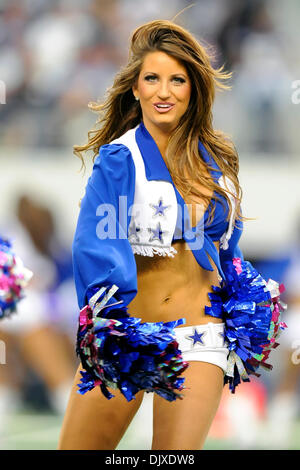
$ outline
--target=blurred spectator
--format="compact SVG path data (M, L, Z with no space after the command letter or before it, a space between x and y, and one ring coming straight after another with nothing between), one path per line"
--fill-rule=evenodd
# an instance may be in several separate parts
M95 118L86 106L89 101L102 98L116 71L126 61L127 47L130 34L137 25L159 17L171 19L186 7L190 6L175 19L191 29L202 42L216 52L216 66L224 62L227 69L233 69L235 82L230 98L230 109L234 114L231 119L225 97L218 109L227 109L227 114L223 116L224 125L231 121L232 128L228 132L236 134L245 152L258 151L264 153L285 151L291 153L299 150L299 143L288 124L291 81L296 78L290 75L289 69L294 56L291 49L298 46L291 41L290 46L283 51L278 24L274 24L270 16L271 3L263 0L204 0L192 4L186 0L175 0L163 3L159 0L144 3L141 9L139 0L69 0L48 2L41 0L19 2L14 1L2 1L0 12L0 78L6 85L6 104L0 107L0 142L7 146L68 147L85 141L87 132L94 124ZM278 3L276 8L285 8Z
M261 33L266 34L273 31L273 27L268 12L265 0L246 0L242 2L238 0L228 0L227 7L229 13L216 35L216 41L221 52L220 63L225 63L227 69L232 70L242 59L242 54L241 49L244 43L250 34Z
M231 13L222 26L217 36L217 43L221 51L220 64L225 63L226 67L234 72L233 94L238 103L240 117L239 125L236 129L240 140L240 144L247 152L279 154L283 152L288 153L294 150L290 143L290 133L286 124L290 103L290 88L293 78L286 60L283 55L283 46L279 35L273 23L268 10L269 4L264 0L248 0L244 2L231 0Z

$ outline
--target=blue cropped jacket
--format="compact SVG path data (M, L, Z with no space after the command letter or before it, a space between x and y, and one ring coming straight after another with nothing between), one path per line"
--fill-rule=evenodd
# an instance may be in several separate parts
M172 244L176 240L184 238L200 266L207 270L213 270L209 256L217 267L220 278L224 279L223 262L239 256L243 261L243 256L238 244L243 228L242 222L233 220L233 209L231 219L227 222L228 210L227 198L212 198L215 208L213 221L208 224L209 211L207 209L195 227L191 226L189 214L186 204L176 188L166 165L154 140L142 122L137 127L126 132L123 136L101 147L97 157L83 197L72 247L74 277L79 307L85 306L95 291L101 287L115 285L119 287L116 297L128 305L137 294L137 270L134 254L149 256L176 256L176 250ZM212 168L211 173L213 180L224 188L234 193L232 183L223 173L199 139L199 152L204 161ZM235 198L228 193L234 210ZM213 241L220 241L219 252Z

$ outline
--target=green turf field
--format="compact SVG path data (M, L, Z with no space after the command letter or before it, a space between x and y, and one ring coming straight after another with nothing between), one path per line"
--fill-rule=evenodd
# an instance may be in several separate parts
M8 450L54 450L56 449L62 418L48 413L31 413L23 411L11 416L0 440L0 448ZM118 447L119 450L150 450L151 444L151 439L150 426L144 426L136 421L128 429ZM228 449L240 449L241 447L235 442L228 440L216 440L209 438L204 448L217 450ZM292 442L285 449L300 449L300 421L295 426ZM267 449L263 439L259 438L260 443L256 445L256 449Z

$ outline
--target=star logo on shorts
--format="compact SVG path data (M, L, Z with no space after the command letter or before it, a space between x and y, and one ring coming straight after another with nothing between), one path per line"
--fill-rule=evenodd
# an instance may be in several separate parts
M193 335L186 335L185 338L191 340L189 341L193 341L193 345L191 346L194 346L197 342L203 345L204 345L204 343L202 339L202 336L204 336L206 332L200 333L199 334L194 326L193 331Z

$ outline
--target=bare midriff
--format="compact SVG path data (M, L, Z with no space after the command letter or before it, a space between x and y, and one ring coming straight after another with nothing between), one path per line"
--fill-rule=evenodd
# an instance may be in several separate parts
M130 315L141 318L143 322L166 322L185 317L186 323L179 326L183 327L211 322L219 324L223 320L205 314L205 306L211 306L208 293L212 292L212 285L219 286L218 271L212 260L210 260L214 270L210 271L204 269L199 265L187 243L183 240L179 240L172 245L177 251L174 257L162 256L147 257L140 255L136 255L138 293L128 306L128 311ZM219 251L219 242L217 241L215 245Z

